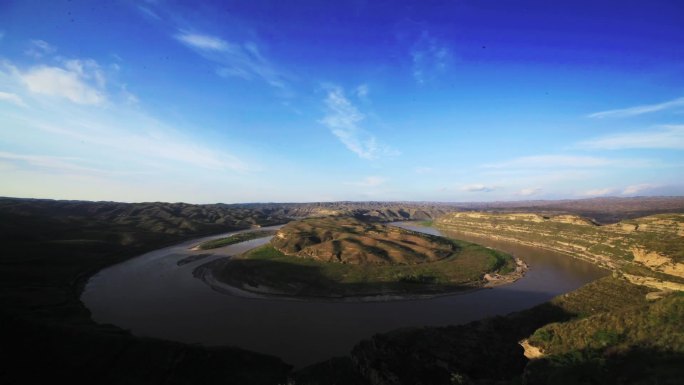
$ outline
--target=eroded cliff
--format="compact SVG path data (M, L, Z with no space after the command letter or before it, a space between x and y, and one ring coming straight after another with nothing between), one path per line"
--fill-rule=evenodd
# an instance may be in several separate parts
M683 282L684 274L684 214L662 214L624 221L609 225L599 225L586 218L571 215L546 216L535 214L472 212L449 213L434 222L437 227L446 231L518 243L551 250L589 261L614 270L620 270L633 275L655 275L655 278Z

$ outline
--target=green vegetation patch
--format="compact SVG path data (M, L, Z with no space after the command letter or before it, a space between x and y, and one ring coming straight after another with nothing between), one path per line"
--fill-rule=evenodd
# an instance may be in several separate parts
M531 361L525 370L525 382L530 385L556 383L560 384L591 383L619 384L630 383L675 383L681 380L684 370L684 323L684 295L672 294L656 302L597 314L590 317L565 322L549 324L537 330L528 340L535 346L541 347L545 356L538 360Z
M274 235L276 231L259 230L261 231L256 231L240 233L236 234L226 237L212 240L204 242L198 245L198 248L202 250L206 250L218 248L246 241L265 237Z
M610 348L614 351L626 349L633 346L673 349L684 354L684 325L681 321L684 317L684 296L671 295L655 303L638 306L628 307L622 310L599 313L593 316L568 322L549 324L538 330L530 337L530 342L534 345L540 347L548 354L559 354L582 350L600 350Z

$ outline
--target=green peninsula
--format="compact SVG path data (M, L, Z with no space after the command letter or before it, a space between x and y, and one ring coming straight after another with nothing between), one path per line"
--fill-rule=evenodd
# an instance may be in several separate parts
M386 225L365 222L349 217L326 217L306 219L289 223L277 232L271 243L230 259L219 259L201 267L205 274L209 268L214 278L222 283L248 291L262 294L301 297L342 297L421 294L425 295L445 293L478 287L495 281L492 277L499 277L498 283L507 282L520 276L523 270L510 255L468 242L420 233Z

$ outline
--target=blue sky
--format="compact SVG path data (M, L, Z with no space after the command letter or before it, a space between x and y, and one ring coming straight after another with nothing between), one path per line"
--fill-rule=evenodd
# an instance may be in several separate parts
M602 196L684 195L684 4L680 1L338 1L254 1L188 2L159 0L117 1L5 1L0 3L0 196L129 201L239 202L368 200L477 201L579 198Z

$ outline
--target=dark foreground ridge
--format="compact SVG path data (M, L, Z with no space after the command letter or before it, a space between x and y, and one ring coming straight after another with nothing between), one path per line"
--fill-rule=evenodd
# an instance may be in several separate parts
M155 249L199 236L286 222L296 217L331 214L330 210L342 210L355 217L387 221L400 219L431 219L460 208L455 205L382 203L203 205L156 203L130 204L107 202L56 201L0 198L0 235L4 248L0 258L0 384L52 383L125 384L137 383L201 384L349 384L582 383L621 383L676 384L684 377L683 296L649 289L629 283L622 278L607 278L524 312L446 328L420 328L387 333L358 344L349 357L332 360L295 373L279 359L234 348L208 348L137 337L113 326L95 324L78 298L88 277L102 268ZM535 212L570 211L576 203L579 215L590 209L593 220L629 218L658 213L684 211L684 198L633 198L603 201L541 202ZM509 205L496 210L520 210Z

